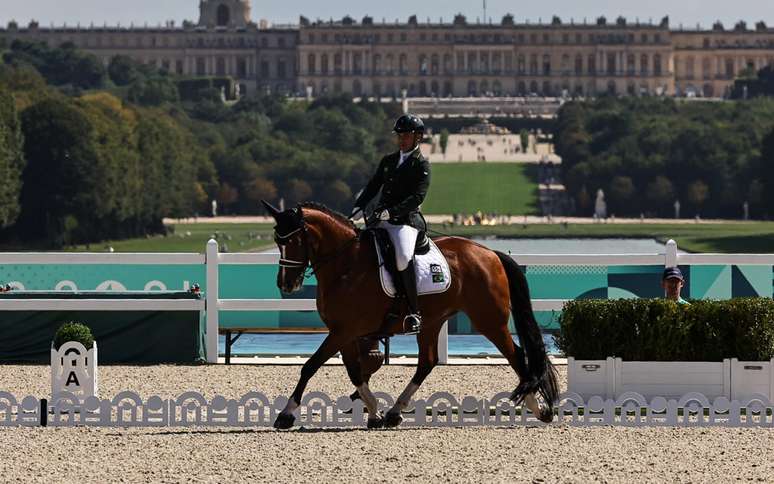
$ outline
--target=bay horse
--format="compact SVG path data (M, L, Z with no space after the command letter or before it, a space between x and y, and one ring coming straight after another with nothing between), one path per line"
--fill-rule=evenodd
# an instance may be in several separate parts
M308 381L327 360L340 352L349 377L369 412L368 428L395 427L402 422L401 413L439 360L437 348L439 332L445 321L458 312L467 314L476 330L490 340L505 357L518 376L519 382L510 398L517 404L523 403L544 422L552 422L554 405L558 397L556 372L546 353L540 330L533 314L527 281L519 266L510 256L490 249L464 238L442 237L433 240L447 259L452 276L451 285L446 292L418 297L423 322L417 335L418 363L413 378L385 416L380 415L377 402L368 385L369 375L363 375L359 359L358 339L386 329L393 333L402 333L402 317L394 322L395 328L381 327L393 301L384 293L379 280L377 261L372 238L360 238L361 230L347 217L324 206L308 202L283 212L263 200L265 207L276 222L274 237L281 254L276 285L286 294L300 289L307 271L311 269L317 277L317 309L329 332L320 346L302 367L300 378L286 406L273 423L276 429L292 428L295 418L293 413L299 406ZM512 312L521 348L515 344L508 329L509 317ZM541 406L537 398L538 394L545 404Z

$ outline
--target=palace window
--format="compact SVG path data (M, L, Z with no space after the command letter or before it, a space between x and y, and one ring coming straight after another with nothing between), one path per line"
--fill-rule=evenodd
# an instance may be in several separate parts
M277 63L277 77L282 78L283 78L287 77L286 66L286 62L284 58L280 58Z
M316 57L313 53L308 55L307 64L307 72L310 74L315 74L316 66Z

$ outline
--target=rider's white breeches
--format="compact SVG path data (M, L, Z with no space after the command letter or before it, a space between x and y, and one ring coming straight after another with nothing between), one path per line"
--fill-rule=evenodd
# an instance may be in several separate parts
M419 231L413 227L406 225L394 225L382 220L378 226L385 229L388 233L395 250L397 270L401 271L405 270L413 257L418 234Z

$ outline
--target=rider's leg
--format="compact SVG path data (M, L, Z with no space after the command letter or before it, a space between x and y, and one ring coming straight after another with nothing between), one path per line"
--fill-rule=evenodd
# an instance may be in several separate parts
M414 268L413 259L415 247L419 231L413 227L405 225L398 226L385 223L383 228L386 228L395 249L397 270L399 271L399 276L404 287L409 308L409 313L404 321L404 328L408 334L419 332L421 321L418 308L418 299L416 283L416 274Z
M408 263L405 269L399 272L400 276L402 280L409 309L409 313L404 320L404 329L406 333L411 334L418 333L421 325L421 318L418 307L418 294L416 280L416 275L413 260Z

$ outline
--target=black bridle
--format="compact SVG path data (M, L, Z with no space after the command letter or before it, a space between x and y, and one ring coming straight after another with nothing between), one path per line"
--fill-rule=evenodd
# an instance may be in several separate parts
M308 278L316 274L319 268L326 263L337 259L343 252L347 248L358 239L357 235L353 236L349 241L329 254L315 258L316 262L312 262L313 254L310 248L308 237L308 231L301 207L297 207L294 211L298 213L300 217L300 223L298 227L285 234L279 234L275 227L274 241L280 247L287 246L293 237L300 233L301 235L301 245L303 246L305 255L303 261L293 260L282 256L279 261L279 266L287 268L302 269L295 281L297 285L304 279Z

